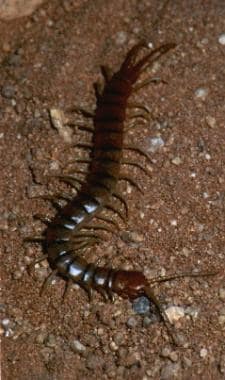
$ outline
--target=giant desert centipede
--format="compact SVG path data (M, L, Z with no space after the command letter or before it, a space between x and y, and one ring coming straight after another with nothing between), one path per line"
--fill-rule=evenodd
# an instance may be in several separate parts
M88 247L98 240L97 228L109 229L101 225L90 225L93 218L100 219L113 224L113 221L102 216L102 211L108 208L117 213L124 219L124 215L112 204L113 197L119 199L127 209L126 202L117 190L118 181L123 178L139 188L133 179L121 177L121 166L123 162L123 150L129 149L143 155L148 159L148 155L138 147L124 146L124 136L126 116L126 109L133 106L142 110L147 110L143 105L129 103L129 99L133 92L154 81L154 79L146 80L141 83L137 82L141 73L176 45L172 43L165 44L143 56L138 58L147 45L143 43L139 43L128 52L119 70L110 77L105 75L106 82L102 92L97 91L97 103L93 118L93 134L92 145L78 144L79 146L91 149L91 161L79 160L90 164L84 183L72 176L61 176L63 180L69 182L77 191L77 195L64 206L62 206L45 231L43 241L45 255L37 261L47 259L53 271L44 283L44 289L56 274L67 280L67 286L73 283L77 283L86 290L91 298L93 289L101 293L106 298L113 299L114 294L132 299L142 295L147 296L155 305L163 319L170 334L174 338L168 318L162 307L153 292L152 284L186 276L198 276L194 274L183 274L166 277L161 277L148 281L142 272L123 270L97 266L86 261L80 254ZM138 163L128 161L124 163L139 166ZM77 188L77 183L81 184L81 189Z

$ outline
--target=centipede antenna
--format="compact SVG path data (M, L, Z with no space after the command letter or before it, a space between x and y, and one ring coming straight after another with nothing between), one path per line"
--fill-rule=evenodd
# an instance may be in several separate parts
M188 277L186 278L197 277L205 277L217 275L219 272L217 271L215 272L200 272L196 273L190 272L186 272L178 274L175 274L167 276L159 276L149 281L150 284L154 284L157 283L170 281L176 279L183 278Z

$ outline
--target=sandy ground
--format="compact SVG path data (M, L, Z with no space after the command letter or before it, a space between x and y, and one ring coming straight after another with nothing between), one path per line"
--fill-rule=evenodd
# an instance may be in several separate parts
M224 0L189 1L179 0L170 2L163 17L154 28L152 23L160 12L161 2L144 0L90 1L55 0L45 3L30 16L0 23L0 101L1 203L0 224L3 297L1 305L2 375L4 380L119 379L215 379L225 379L225 293L224 274L225 246L224 242L225 174L225 105L224 101L225 59L225 11ZM182 340L182 347L174 347L164 325L155 314L139 315L133 311L131 303L118 298L114 304L104 302L98 293L90 304L83 290L75 286L62 303L64 280L57 278L41 298L39 293L43 280L49 272L47 260L39 264L28 274L28 265L43 254L39 244L28 244L23 241L26 236L40 235L45 226L33 217L38 213L51 217L56 213L47 201L32 197L72 190L51 176L80 166L68 161L85 154L72 147L71 142L88 141L89 135L70 128L63 130L66 135L52 126L48 109L56 108L65 112L67 118L74 121L78 118L68 110L73 106L95 107L93 83L100 79L100 65L105 64L117 70L130 46L144 38L155 47L168 42L176 42L178 46L159 61L144 75L161 77L165 82L143 88L134 98L151 109L150 121L132 129L127 138L138 146L142 146L151 155L152 165L142 162L151 172L150 179L137 169L128 171L146 192L142 197L137 191L123 183L120 188L128 202L130 215L127 225L121 224L121 232L105 235L106 241L83 254L91 261L106 265L143 270L149 278L154 275L197 271L221 271L217 276L177 280L157 286L156 291L164 307L179 306L182 316L173 327Z

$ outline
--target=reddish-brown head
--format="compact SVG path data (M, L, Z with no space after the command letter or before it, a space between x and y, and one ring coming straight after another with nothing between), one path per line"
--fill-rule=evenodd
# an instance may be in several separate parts
M137 297L145 294L145 287L148 285L147 280L143 274L143 273L136 271L126 271L120 270L114 273L112 288L112 291L124 298L128 298L133 299Z

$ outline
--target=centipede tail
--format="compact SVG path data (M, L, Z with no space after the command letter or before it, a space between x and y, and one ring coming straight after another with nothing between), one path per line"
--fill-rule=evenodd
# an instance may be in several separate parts
M128 207L126 201L117 188L119 180L126 180L142 192L142 188L129 176L121 173L121 165L126 164L143 170L145 174L149 174L141 165L124 157L124 152L129 151L141 156L151 163L151 159L142 148L124 143L125 123L127 118L126 114L127 108L138 108L141 112L141 116L145 118L149 113L148 108L138 103L133 103L129 100L132 93L143 86L145 82L141 84L137 82L142 72L170 50L176 46L172 43L163 45L139 58L139 54L147 47L145 43L139 43L128 52L118 72L112 75L105 68L104 72L106 81L103 90L97 94L96 108L94 114L84 110L77 109L73 110L93 120L93 127L80 126L81 129L92 133L92 143L77 143L74 147L90 151L90 159L78 159L77 162L88 164L86 179L82 179L66 174L57 177L68 183L77 190L77 195L68 201L66 205L60 207L56 215L46 229L44 240L44 248L45 254L53 271L47 279L41 290L45 290L47 286L55 275L59 275L68 281L70 286L74 281L86 290L91 298L94 289L102 294L104 298L113 299L113 293L131 299L143 295L147 296L156 306L164 320L170 334L172 334L168 319L152 289L152 285L141 272L133 271L127 271L98 266L87 262L83 256L84 250L99 241L102 237L96 232L101 229L110 232L115 228L119 227L116 221L106 216L104 212L108 211L119 216L122 221L126 222L128 214ZM98 219L106 223L106 226L93 224L93 219ZM64 201L69 198L63 195L48 198L50 201L61 197ZM80 169L72 173L85 174ZM118 203L123 206L123 212L118 208ZM154 282L160 282L159 278Z

